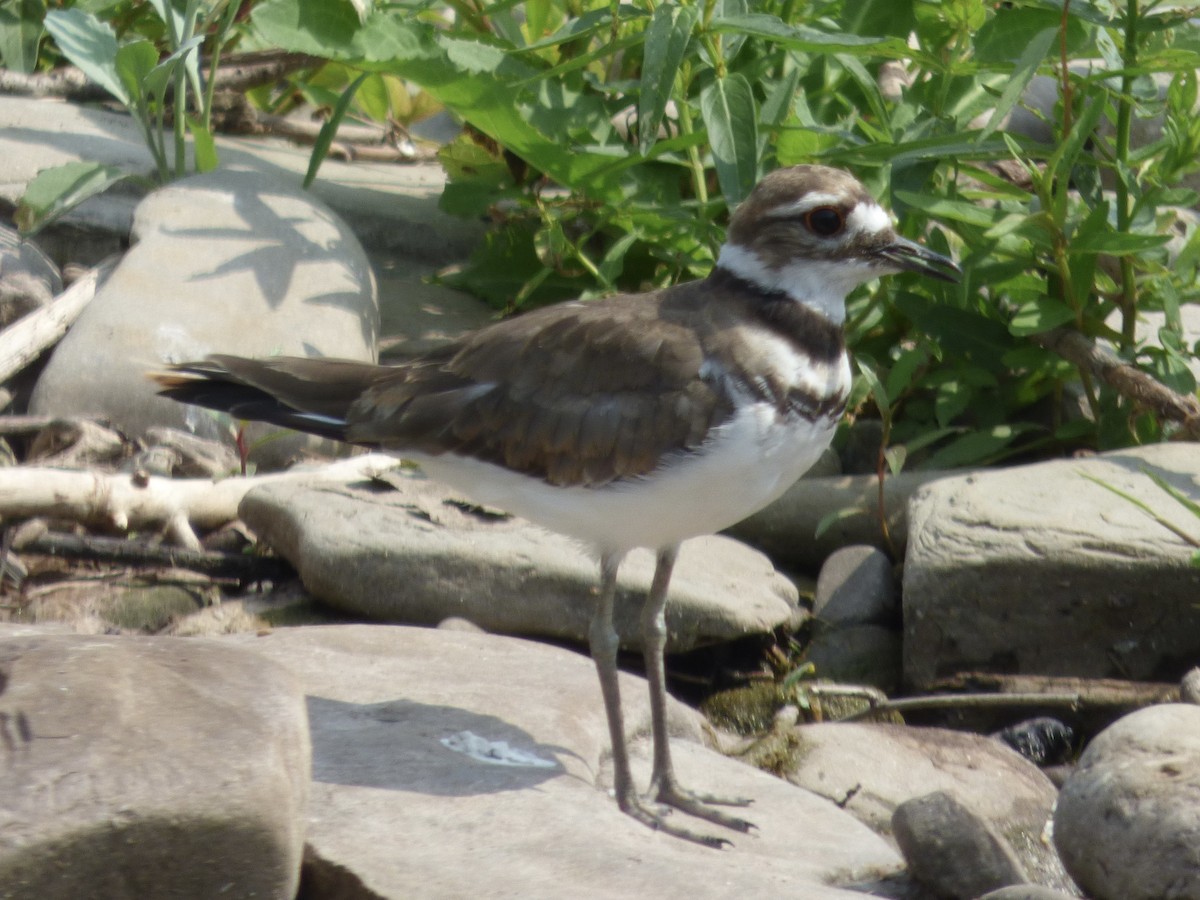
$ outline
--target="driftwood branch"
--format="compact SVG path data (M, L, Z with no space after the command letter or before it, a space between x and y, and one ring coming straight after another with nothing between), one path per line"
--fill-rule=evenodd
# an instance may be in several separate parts
M262 85L273 84L292 72L325 64L323 59L303 54L275 50L242 54L231 54L224 57L218 67L215 83L216 90L243 92ZM0 69L0 93L17 96L40 97L55 97L78 102L114 99L107 91L89 80L81 70L73 66L62 66L50 72L22 73ZM209 61L205 59L202 63L202 70L208 72Z
M293 576L294 570L286 562L276 557L250 555L184 548L94 535L82 536L44 531L28 540L16 542L13 549L20 553L139 566L165 566L201 572L214 578L232 578L240 581L279 580Z
M422 152L406 133L398 127L344 122L338 126L336 138L330 149L330 154L345 160L364 160L378 162L412 161L422 157L432 159L437 153L432 147ZM253 130L257 133L274 135L308 145L315 144L325 123L319 120L302 121L292 117L273 115L249 109L247 113Z
M850 722L883 712L903 713L921 710L968 709L992 708L1045 707L1052 706L1075 710L1085 699L1078 693L1033 693L941 694L894 699L851 713L838 721Z
M257 486L284 481L311 483L350 483L372 477L396 464L395 458L381 454L368 454L334 462L321 467L248 477L233 477L217 481L205 479L177 479L20 466L0 469L0 518L8 522L33 518L64 519L93 527L123 532L140 529L165 530L179 545L195 550L201 549L194 530L210 531L235 519L240 501L248 491Z
M106 260L86 273L48 304L27 314L0 332L0 383L6 381L34 360L46 349L58 342L92 299L100 285L115 265L116 257Z
M256 52L222 56L215 78L215 90L244 92L260 86L274 84L293 72L324 65L326 60L315 56L278 50ZM206 72L209 62L206 58L202 65Z
M64 66L49 72L24 73L0 68L0 93L7 95L32 97L36 98L53 97L75 102L91 102L111 99L111 95L97 84L91 82L81 70L73 66Z
M1163 418L1180 424L1187 437L1200 440L1200 402L1194 397L1179 394L1120 358L1116 353L1095 343L1080 333L1066 328L1058 328L1033 336L1036 342L1079 367L1090 372L1124 396L1153 411Z

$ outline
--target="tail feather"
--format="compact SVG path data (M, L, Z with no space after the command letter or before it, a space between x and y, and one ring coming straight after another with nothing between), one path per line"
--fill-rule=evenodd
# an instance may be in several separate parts
M350 407L383 368L372 364L343 360L280 357L258 360L214 354L202 361L184 363L151 376L160 386L160 395L176 401L228 413L236 418L265 422L337 440L346 440L346 417Z

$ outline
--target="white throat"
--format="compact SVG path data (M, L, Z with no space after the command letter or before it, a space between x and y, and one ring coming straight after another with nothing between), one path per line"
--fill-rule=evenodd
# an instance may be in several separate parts
M859 284L887 273L867 263L848 260L828 261L807 259L794 261L779 269L767 267L754 252L736 244L727 243L721 248L717 265L735 276L758 286L767 291L781 291L797 302L818 312L835 324L842 325L845 319L845 299L848 293Z

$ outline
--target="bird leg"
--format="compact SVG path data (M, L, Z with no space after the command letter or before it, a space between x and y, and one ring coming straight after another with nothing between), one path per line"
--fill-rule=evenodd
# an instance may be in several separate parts
M659 550L655 573L642 616L645 669L649 685L654 749L652 775L649 795L651 799L689 814L738 831L747 832L754 827L752 823L711 808L707 804L748 806L751 800L743 798L727 798L691 792L678 784L671 757L667 721L667 695L665 679L664 652L667 637L665 611L668 587L680 545L676 544Z
M670 835L718 849L730 842L723 839L694 833L666 822L664 817L670 810L652 809L645 805L634 788L625 736L619 689L617 661L619 639L613 625L613 609L616 587L616 575L624 554L605 554L600 557L601 585L589 631L590 650L597 669L609 727L614 769L614 790L619 808L639 822ZM655 725L656 760L659 728Z

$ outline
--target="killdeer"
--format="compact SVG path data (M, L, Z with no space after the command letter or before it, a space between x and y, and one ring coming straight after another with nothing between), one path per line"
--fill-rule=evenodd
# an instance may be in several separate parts
M589 635L611 736L616 798L620 808L643 824L717 848L728 841L689 830L665 817L667 806L744 833L752 824L710 805L746 806L749 800L694 794L677 783L668 743L663 655L666 636L664 609L672 570L681 541L728 527L779 497L827 449L845 405L852 378L843 337L844 298L858 283L907 270L954 282L960 271L953 261L896 234L890 217L853 177L837 169L801 165L768 174L734 213L716 266L707 278L658 291L544 308L482 328L414 361L393 367L335 360L280 357L258 360L216 355L157 376L166 397L399 454L482 503L499 507L588 544L599 558L600 584ZM634 788L624 735L612 614L618 568L627 552L639 546L657 552L657 567L642 616L654 746L650 792L644 800Z

